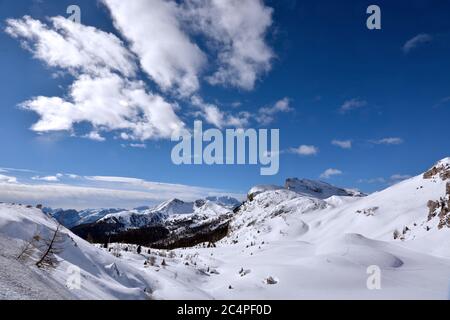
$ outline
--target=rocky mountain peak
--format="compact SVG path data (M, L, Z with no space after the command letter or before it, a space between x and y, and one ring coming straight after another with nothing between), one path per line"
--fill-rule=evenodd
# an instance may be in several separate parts
M444 181L450 179L450 157L447 157L437 162L431 169L424 173L423 177L424 179L428 179L437 178L438 177Z

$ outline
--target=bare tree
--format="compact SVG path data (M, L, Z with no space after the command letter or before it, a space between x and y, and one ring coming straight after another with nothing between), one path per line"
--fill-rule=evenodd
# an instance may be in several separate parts
M65 241L64 235L61 231L62 227L59 223L56 229L49 240L43 239L44 247L43 253L44 252L38 262L36 262L36 266L40 268L54 268L58 265L58 261L56 255L63 251L63 245Z
M32 257L36 250L40 241L41 241L41 237L38 231L37 227L36 230L31 239L25 243L24 244L21 248L19 255L17 256L17 260L24 261Z

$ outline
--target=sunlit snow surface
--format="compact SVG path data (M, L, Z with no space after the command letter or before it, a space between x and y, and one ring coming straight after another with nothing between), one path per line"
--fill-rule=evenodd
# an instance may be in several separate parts
M24 240L29 239L37 229L44 236L56 228L56 223L37 209L28 209L19 205L0 204L0 298L5 299L317 299L448 299L450 276L450 228L438 229L436 219L428 220L428 201L435 201L446 195L446 182L438 176L426 180L420 175L366 197L352 197L332 196L326 199L310 197L289 190L273 188L260 188L251 201L244 204L233 218L229 235L211 248L201 246L169 252L142 248L141 254L136 253L137 246L121 245L121 258L116 258L106 249L91 245L65 230L67 237L60 257L61 263L55 270L39 270L30 262L20 262L15 259ZM69 290L66 285L68 267L75 265L81 269L82 290ZM368 290L368 266L377 266L381 271L381 290ZM399 230L402 239L393 239L394 230ZM150 257L154 257L153 265L143 263Z

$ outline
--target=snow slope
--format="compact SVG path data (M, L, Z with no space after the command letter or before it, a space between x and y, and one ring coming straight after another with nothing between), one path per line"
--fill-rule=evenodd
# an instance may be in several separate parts
M232 215L229 235L213 245L202 244L192 248L169 251L142 248L138 254L138 246L113 244L109 249L96 248L66 231L73 240L67 239L60 266L52 272L42 271L32 266L15 261L14 257L18 244L31 237L36 226L48 231L55 228L55 222L35 209L0 204L0 234L9 249L0 253L0 293L5 298L35 298L41 296L48 298L94 298L215 299L450 299L450 229L448 207L450 199L450 158L445 158L425 173L365 197L331 195L327 198L280 188L255 188L256 192ZM213 202L195 203L195 213L169 215L171 219L182 219L192 215L220 215L229 210ZM71 265L81 266L83 276L83 291L70 291L65 288L66 270ZM367 284L373 269L380 271L380 288L373 290ZM112 246L121 252L119 259L111 255ZM32 280L30 284L20 279L19 272Z
M300 238L309 241L317 241L324 238L336 237L348 233L360 233L367 237L378 240L393 241L393 231L397 230L401 233L406 226L410 229L405 235L413 241L415 247L419 242L434 241L431 248L427 248L426 252L440 253L450 258L450 245L450 239L447 230L437 230L436 221L427 221L429 211L427 203L431 200L436 200L446 195L446 187L450 179L442 180L438 174L426 180L422 174L378 192L362 198L333 196L327 199L319 199L285 190L266 191L255 196L254 200L244 204L232 224L236 234L244 234L250 238L259 229L269 230L265 234L274 233L274 220L285 221L278 226L301 224L306 224L302 229L307 228L308 232L285 232L289 237ZM441 235L445 235L445 241L436 241Z
M366 197L353 197L332 196L326 199L303 195L286 189L257 187L250 200L241 206L232 219L230 234L212 247L208 245L171 251L175 258L166 258L167 265L163 270L160 293L164 298L221 299L448 299L450 291L450 230L446 227L439 229L436 217L429 219L428 201L445 197L448 178L441 178L442 172L437 172L430 177L418 176ZM367 285L371 271L375 266L380 272L380 290L372 290ZM129 253L126 258L132 264L142 263L136 255ZM194 293L176 290L178 284L187 284ZM399 230L400 237L394 239L394 230ZM407 225L409 230L402 234Z
M37 209L26 208L22 206L4 204L0 204L0 299L147 299L155 288L156 280L149 275L141 275L138 270L88 243L72 234L69 230L63 229L64 242L62 246L62 252L58 255L59 265L53 270L41 270L35 266L35 260L31 258L24 261L16 260L23 245L37 232L44 238L50 237L57 226L56 221L50 218ZM81 268L81 289L71 290L66 285L70 275L71 268L75 266ZM120 275L111 271L111 265L120 270Z

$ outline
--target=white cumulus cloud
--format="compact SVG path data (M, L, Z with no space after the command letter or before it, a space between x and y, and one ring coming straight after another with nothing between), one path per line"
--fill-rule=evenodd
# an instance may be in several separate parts
M52 97L38 96L22 103L23 108L36 112L40 117L39 121L32 126L32 130L39 132L64 131L73 131L74 125L84 122L90 123L94 129L85 137L100 141L104 139L99 133L103 131L118 131L129 139L142 140L169 138L173 132L182 128L184 124L175 113L176 105L168 102L160 96L149 92L143 82L135 79L128 79L136 74L136 67L133 56L116 36L94 28L75 23L61 17L51 18L52 25L46 25L25 15L22 19L8 19L6 32L23 41L25 46L38 58L50 66L64 69L75 75L75 80L65 97Z
M265 5L262 0L187 0L184 5L183 13L189 24L202 35L206 35L213 43L217 52L218 60L218 67L216 72L207 78L212 85L228 85L252 91L259 76L271 69L271 62L274 57L274 53L266 41L266 33L273 22L272 17L273 10Z
M332 177L332 176L341 175L344 173L340 170L331 168L323 172L320 176L320 178L324 179L328 179Z
M17 178L15 177L4 175L0 174L0 183L17 183Z
M105 141L106 139L102 136L96 131L95 131L90 132L90 133L83 136L85 138L96 141L101 142Z
M103 76L95 77L87 75L80 76L70 88L69 95L67 100L57 97L48 97L40 96L22 103L22 107L40 114L40 120L33 125L32 129L37 132L59 131L63 130L72 131L74 124L88 121L97 131L113 131L117 130L125 133L127 138L135 140L144 140L160 138L169 138L174 131L181 129L184 125L175 113L174 106L167 102L162 97L147 92L142 82L125 80L112 72ZM101 139L95 133L91 133L90 138Z
M297 148L291 148L289 152L303 156L310 156L318 154L319 150L319 148L315 146L311 145L302 145Z
M106 132L113 132L120 139L133 141L136 147L146 140L170 138L174 132L186 126L176 113L182 111L180 106L188 102L198 109L195 114L218 128L247 126L250 120L257 118L244 111L237 113L221 110L218 104L205 103L198 93L207 70L212 70L207 79L212 84L236 87L247 90L253 89L257 80L270 69L274 53L265 39L272 22L273 9L265 5L262 0L231 1L215 0L188 0L184 2L169 0L136 0L129 2L118 0L102 0L110 12L114 25L122 38L94 27L73 22L63 17L53 17L44 22L27 16L17 19L7 19L5 32L15 38L38 59L56 70L51 70L54 75L72 74L74 81L62 96L35 96L19 105L23 108L39 114L39 120L30 128L39 133L67 131L76 136L104 142ZM259 116L262 122L270 122L276 113L291 111L288 98L284 98L273 106L261 109ZM149 85L141 79L142 72L157 84L151 92ZM80 127L82 123L90 124L90 128Z
M181 29L179 20L180 10L176 2L161 0L135 0L131 1L115 0L103 0L109 9L114 20L115 25L120 31L131 43L131 48L138 56L143 69L163 90L176 89L184 95L195 92L199 87L198 75L206 61L206 57L197 45L189 39L188 35Z
M12 36L21 40L24 47L33 53L34 57L43 61L49 66L65 69L73 73L81 73L98 74L104 72L104 70L112 70L120 73L126 76L131 76L135 75L137 68L132 55L126 48L120 39L114 35L92 27L73 22L62 17L58 17L50 18L51 25L47 25L28 16L18 19L8 19L7 22L6 32Z

